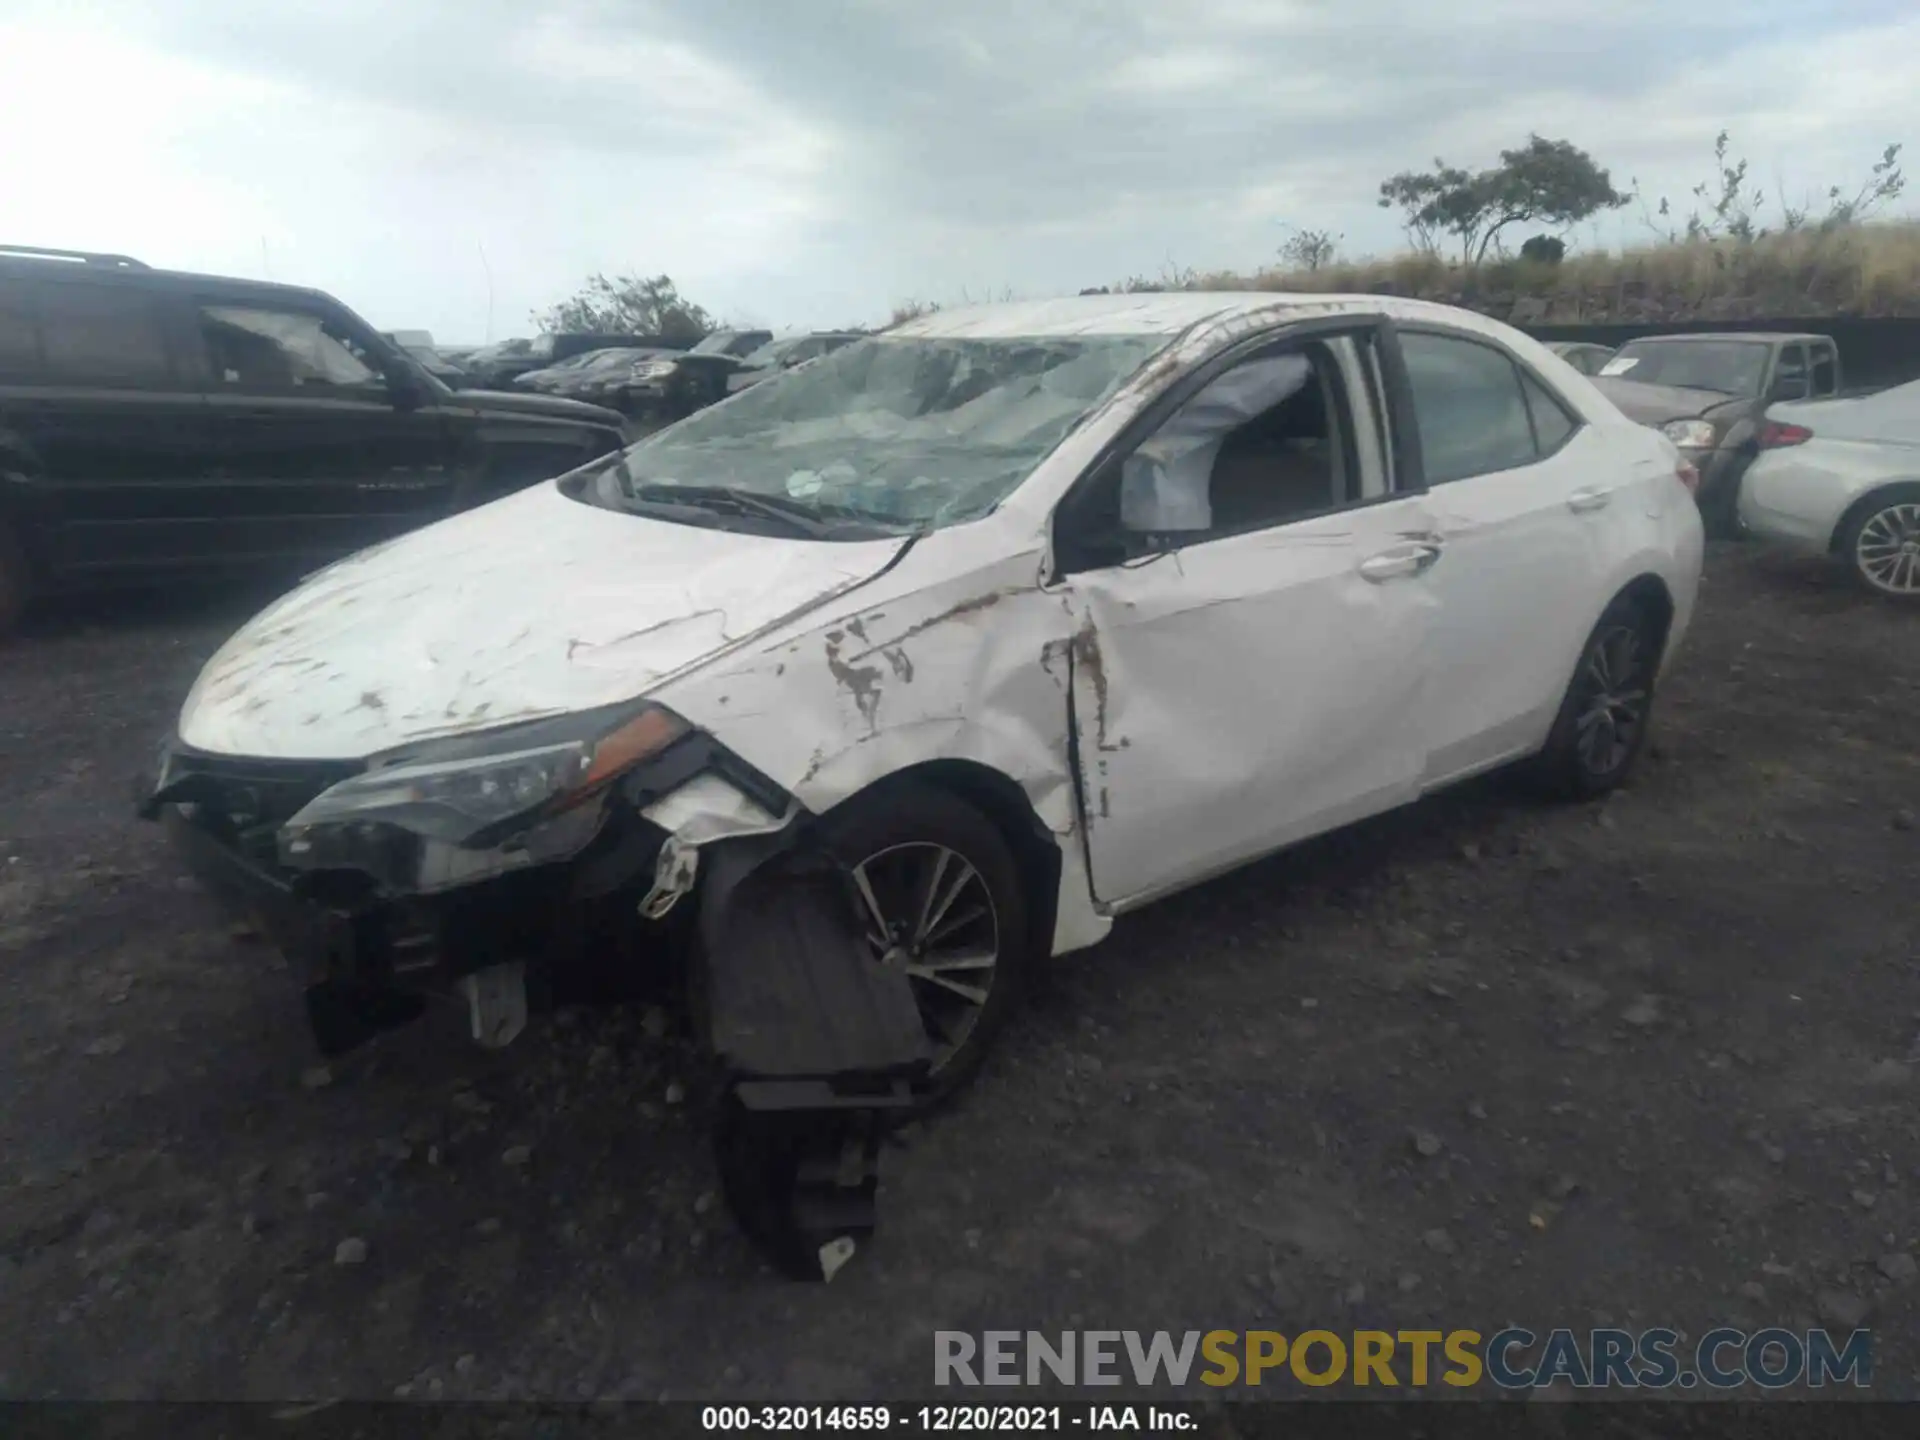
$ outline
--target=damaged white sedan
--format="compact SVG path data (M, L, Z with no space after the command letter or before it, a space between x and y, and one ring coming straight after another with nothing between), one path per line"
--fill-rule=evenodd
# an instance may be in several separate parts
M388 1024L418 991L463 994L480 1039L511 1039L543 974L585 953L694 956L696 1013L717 1051L754 1076L910 1072L920 1090L950 1088L974 1068L1035 958L1094 944L1120 912L1490 767L1526 759L1565 794L1596 795L1621 782L1643 741L1656 680L1688 625L1702 556L1691 466L1540 344L1495 321L1446 307L1389 298L1177 293L1099 296L940 313L847 346L559 479L362 553L315 575L231 637L192 687L144 809L170 815L204 868L244 888L310 970L319 1018Z

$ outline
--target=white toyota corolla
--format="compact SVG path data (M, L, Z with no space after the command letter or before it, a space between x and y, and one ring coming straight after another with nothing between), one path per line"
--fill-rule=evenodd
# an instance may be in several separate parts
M1623 780L1644 738L1656 683L1690 620L1702 558L1692 472L1665 438L1626 419L1579 373L1515 329L1453 308L1390 298L1178 293L1100 296L942 312L850 345L642 440L623 454L364 552L314 575L231 637L192 686L143 807L169 819L208 877L238 888L307 971L323 1042L390 1024L435 991L465 998L477 1039L511 1040L544 976L584 958L692 956L694 1012L717 1049L759 1075L876 1068L907 1057L934 1092L969 1075L1036 957L1093 945L1119 914L1275 850L1493 767L1523 760L1563 795L1598 796Z

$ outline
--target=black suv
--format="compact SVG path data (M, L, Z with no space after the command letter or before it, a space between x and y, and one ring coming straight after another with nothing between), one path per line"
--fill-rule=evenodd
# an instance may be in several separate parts
M337 300L304 288L157 270L124 256L0 246L0 634L33 595L132 581L270 567L292 571L339 557L441 516L577 467L624 444L619 415L598 407L541 395L453 391Z

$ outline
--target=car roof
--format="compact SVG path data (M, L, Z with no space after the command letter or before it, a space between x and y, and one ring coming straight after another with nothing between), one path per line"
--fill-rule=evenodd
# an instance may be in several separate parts
M1010 302L937 311L900 324L884 333L893 337L1029 339L1081 335L1153 335L1176 336L1200 324L1256 316L1282 323L1291 312L1303 317L1350 309L1407 320L1429 320L1490 333L1507 328L1474 313L1438 303L1373 294L1327 294L1292 292L1222 292L1178 291L1063 297L1041 301Z
M1715 342L1744 341L1767 343L1821 341L1832 343L1832 336L1811 332L1780 332L1745 331L1741 332L1695 332L1640 336L1622 343L1637 344L1711 340Z
M55 263L43 258L0 254L0 270L24 279L45 279L56 282L79 279L138 287L215 289L235 297L253 295L262 298L295 298L337 305L341 302L326 292L314 288L267 281L138 266L120 267L74 263Z

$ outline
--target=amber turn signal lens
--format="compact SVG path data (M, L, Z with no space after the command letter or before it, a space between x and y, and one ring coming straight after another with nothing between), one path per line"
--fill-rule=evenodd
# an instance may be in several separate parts
M606 784L634 765L658 753L686 733L690 727L670 711L654 708L642 712L599 740L594 747L587 767L574 789L576 795L591 792Z

